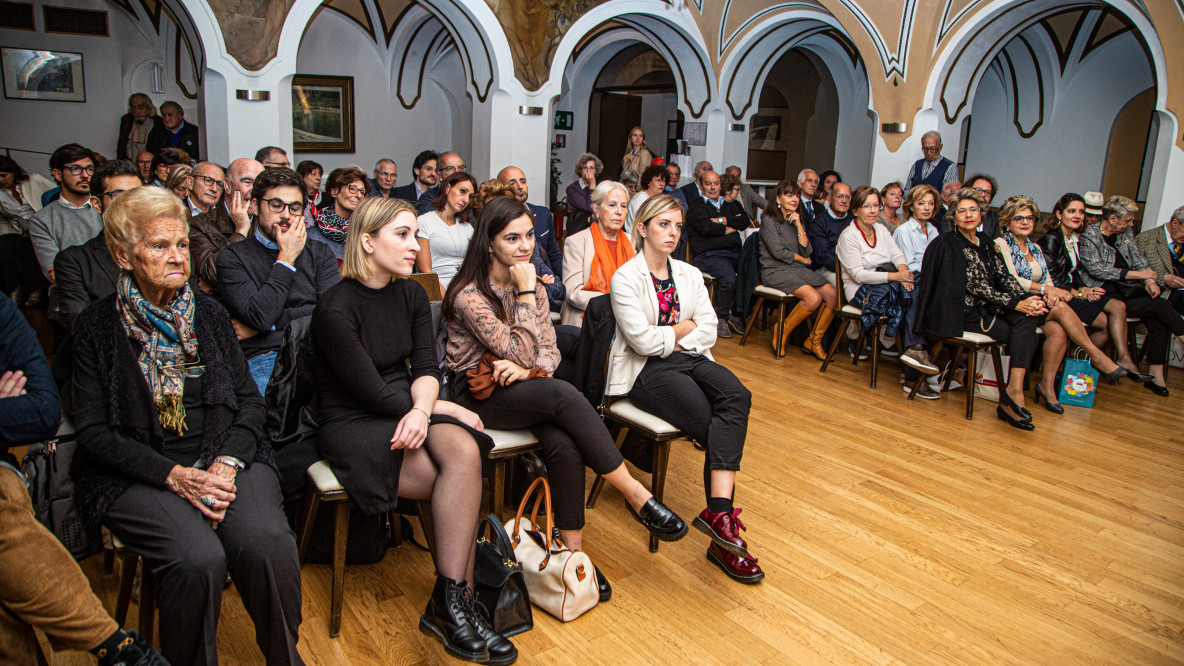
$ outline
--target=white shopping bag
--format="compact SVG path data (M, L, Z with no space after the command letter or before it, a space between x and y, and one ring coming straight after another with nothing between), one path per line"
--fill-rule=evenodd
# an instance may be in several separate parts
M976 353L976 366L974 380L974 388L975 396L994 402L999 402L999 383L990 351L980 351ZM1006 375L1009 371L1009 356L1004 353L1001 357L1003 371Z

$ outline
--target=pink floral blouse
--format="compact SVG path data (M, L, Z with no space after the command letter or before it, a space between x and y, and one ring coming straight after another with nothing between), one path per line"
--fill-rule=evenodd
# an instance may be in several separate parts
M544 285L540 282L536 287L536 301L534 305L519 302L512 293L492 284L491 289L501 300L509 319L508 323L499 319L484 295L472 284L467 285L458 293L454 306L459 322L447 322L446 368L456 374L477 365L482 355L487 351L527 369L538 367L551 376L559 364L560 358Z

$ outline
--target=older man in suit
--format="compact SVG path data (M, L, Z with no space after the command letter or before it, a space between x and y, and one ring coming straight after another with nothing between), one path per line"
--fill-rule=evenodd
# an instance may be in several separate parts
M1161 296L1167 298L1176 311L1184 315L1184 205L1174 210L1166 224L1140 233L1136 238L1136 244L1157 276L1157 282L1162 288Z

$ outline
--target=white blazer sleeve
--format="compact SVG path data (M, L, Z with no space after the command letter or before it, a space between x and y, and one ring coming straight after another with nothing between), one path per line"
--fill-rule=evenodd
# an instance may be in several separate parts
M645 281L637 279L638 272L628 264L614 274L611 285L610 297L618 331L628 346L641 356L659 356L664 358L673 353L676 341L672 326L659 326L654 322L650 322L646 314L649 309L643 299L649 299L649 294L643 289L653 289Z

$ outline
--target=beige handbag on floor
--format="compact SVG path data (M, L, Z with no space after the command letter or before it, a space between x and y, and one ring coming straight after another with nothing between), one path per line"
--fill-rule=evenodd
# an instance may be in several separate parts
M533 482L524 496L515 517L505 525L525 579L531 602L564 622L573 620L597 605L599 596L593 563L585 552L569 550L554 534L554 529L550 490L546 478L538 478ZM529 518L523 518L525 508L537 486L541 486ZM545 525L541 526L536 523L540 502L544 503Z

